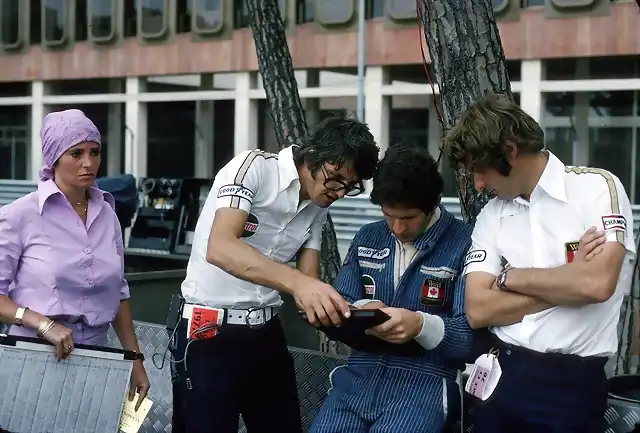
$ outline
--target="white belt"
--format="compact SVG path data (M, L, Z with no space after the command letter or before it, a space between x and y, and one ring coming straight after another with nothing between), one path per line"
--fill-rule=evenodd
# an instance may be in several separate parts
M263 325L277 315L278 310L273 307L266 307L261 309L247 310L238 310L226 309L226 323L230 324L256 326Z
M264 308L247 310L217 308L225 317L218 320L222 323L237 325L256 326L261 326L277 315L278 309L274 307L266 307ZM194 306L197 307L214 309L212 307L208 307L196 304L184 303L183 318L188 319Z

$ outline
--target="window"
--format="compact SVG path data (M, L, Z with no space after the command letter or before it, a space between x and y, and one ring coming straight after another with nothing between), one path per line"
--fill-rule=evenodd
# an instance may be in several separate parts
M195 0L194 21L194 30L199 33L216 33L222 30L223 24L223 9L221 0ZM244 6L244 0L242 4L243 19L248 19L248 15Z
M112 0L89 0L88 15L88 21L90 36L92 40L101 41L109 41L113 39L115 35L114 20L116 13L116 1Z
M88 37L88 19L87 0L75 0L75 11L74 9L75 19L74 24L75 26L74 41L86 41Z
M593 7L596 0L549 0L558 8L564 8L585 7Z
M552 152L557 157L566 165L574 165L574 148L577 146L575 130L571 127L551 127L545 129L545 148Z
M546 5L545 4L545 0L522 0L521 5L522 3L522 8L534 7L538 7Z
M20 7L22 3L15 0L0 0L0 42L4 49L16 49L22 45L21 18Z
M417 17L416 12L416 2L413 0L388 0L388 4L389 14L393 19L400 20L413 19Z
M589 166L606 169L618 177L623 185L627 193L631 197L631 191L630 187L631 179L631 173L633 129L625 127L617 127L599 128L589 127Z
M67 0L42 0L42 12L43 40L44 44L50 46L63 45L67 40L68 29L69 21L68 16L69 6Z
M153 39L162 37L166 34L167 30L166 14L167 10L167 0L139 0L139 5L140 9L138 10L139 26L140 33L144 38Z
M0 166L0 179L26 179L27 155L27 133L26 128L4 127L0 127L0 160L4 162ZM14 107L6 107L13 109Z
M313 0L297 0L296 17L296 24L302 24L312 22L314 21L314 4Z
M340 25L348 23L355 15L355 11L354 2L342 0L317 0L317 15L316 20L325 25Z
M384 17L385 13L385 0L368 0L366 4L366 19L370 19L375 18ZM414 10L415 8L415 1L414 4Z

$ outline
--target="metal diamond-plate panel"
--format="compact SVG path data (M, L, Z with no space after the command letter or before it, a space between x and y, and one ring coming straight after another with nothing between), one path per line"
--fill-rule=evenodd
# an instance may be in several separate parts
M605 417L607 428L604 433L640 433L640 405L617 400L609 400L609 407L605 415Z
M145 357L144 364L151 386L148 398L154 403L140 430L140 433L171 433L172 403L171 375L169 366L170 354L167 353L162 371L155 367L152 360L157 352L156 358L158 365L162 364L161 359L168 343L168 335L165 326L141 322L134 322L135 331L139 342L140 348ZM120 348L120 344L114 331L110 329L108 336L109 345Z
M322 404L330 386L329 375L333 369L346 363L346 358L338 356L320 353L315 351L291 348L290 351L294 360L303 427L307 429L311 424Z

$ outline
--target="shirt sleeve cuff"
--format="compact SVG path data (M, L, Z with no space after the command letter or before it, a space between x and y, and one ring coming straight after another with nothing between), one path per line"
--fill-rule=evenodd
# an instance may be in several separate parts
M123 280L123 284L120 291L120 301L127 300L130 298L130 290L127 282Z
M417 342L426 350L431 350L435 348L440 344L444 337L445 331L444 321L441 317L422 312L418 312L423 316L423 324L420 333L413 339Z
M355 301L352 305L359 308L371 302L381 302L381 301L373 299L362 299Z

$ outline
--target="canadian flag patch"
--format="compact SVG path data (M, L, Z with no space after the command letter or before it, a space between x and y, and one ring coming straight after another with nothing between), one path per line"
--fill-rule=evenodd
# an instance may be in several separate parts
M444 305L445 295L445 289L444 282L441 280L427 278L424 282L422 287L421 294L421 304L428 306L440 306Z

